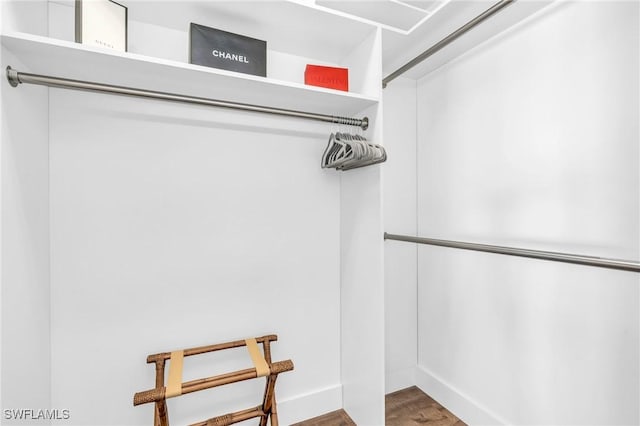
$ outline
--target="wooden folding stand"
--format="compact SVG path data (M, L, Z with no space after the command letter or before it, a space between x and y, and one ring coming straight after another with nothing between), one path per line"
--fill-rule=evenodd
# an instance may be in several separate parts
M275 383L279 373L293 370L294 366L291 360L271 362L270 342L278 340L276 335L268 335L260 337L182 350L151 355L147 356L147 363L155 363L156 371L156 383L154 389L136 393L133 402L133 406L155 402L155 411L154 426L169 426L166 399L202 390L264 376L267 377L262 404L256 407L215 417L190 426L226 426L256 417L260 418L259 426L266 426L269 419L271 426L278 426L275 393ZM237 371L207 378L182 383L182 366L184 357L221 350L234 348L246 346L253 362L254 368ZM168 382L165 388L164 380L165 362L170 359ZM262 343L264 356L260 352L257 343Z

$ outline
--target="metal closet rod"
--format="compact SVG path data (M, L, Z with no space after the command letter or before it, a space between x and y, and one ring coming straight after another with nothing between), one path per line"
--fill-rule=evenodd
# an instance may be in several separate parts
M469 31L504 8L514 3L517 0L502 0L497 3L441 40L390 74L381 81L384 89L389 82L393 80L439 51L461 36Z
M328 115L248 104L175 94L171 93L104 84L93 82L84 81L20 72L8 66L6 70L6 75L11 86L16 87L22 83L32 84L63 88L114 94L162 100L185 103L242 110L301 118L346 125L360 127L365 131L368 127L369 121L367 117L361 119Z
M635 272L640 272L640 262L625 260L604 258L598 257L546 251L534 250L510 247L455 241L391 234L384 232L384 240L393 240L454 248L531 258L591 266Z

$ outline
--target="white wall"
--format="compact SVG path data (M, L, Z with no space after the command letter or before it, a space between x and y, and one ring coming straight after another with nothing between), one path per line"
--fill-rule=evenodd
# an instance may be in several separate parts
M4 78L2 83L2 161L1 165L2 199L2 340L2 407L6 409L35 408L49 408L49 255L47 109L47 90L39 87L32 87L22 93L17 93ZM20 62L5 51L2 57L19 67ZM16 125L25 126L25 132L13 132L10 126ZM31 125L31 120L38 120L42 124L38 126Z
M343 385L343 407L356 424L375 426L384 424L384 385L385 381L384 320L385 301L383 227L382 166L374 165L341 173L341 222L340 226L341 256L341 378ZM371 67L365 90L372 91L381 78L381 63L380 54L381 32L379 28L373 36L363 42L362 47L370 50L372 56L357 55L361 60L369 62ZM371 106L357 116L367 116L371 121L366 136L371 142L381 144L383 140L382 105Z
M418 234L422 236L629 259L640 259L639 194L639 6L637 2L584 2L559 3L423 78L418 82ZM419 385L470 424L627 425L640 423L639 346L639 276L635 273L434 247L419 247Z
M0 223L0 299L1 379L0 388L2 409L45 409L50 408L49 281L48 154L48 136L47 89L32 87L20 92L10 86L3 74L0 84L1 102L0 186L2 219ZM46 32L46 2L33 1L16 3L0 2L2 31L31 29L36 33ZM2 48L2 71L8 65L21 67L21 60ZM7 417L3 411L0 418L2 424L26 424ZM25 131L15 131L17 125Z
M381 206L382 202L380 187L381 172L379 167L368 167L346 172L341 176L342 208L341 238L342 268L341 315L342 319L341 336L341 376L344 389L343 407L357 425L384 426L384 368L385 364L384 341L384 325L383 236Z
M384 343L381 187L379 166L343 174L318 167L329 132L326 124L34 87L22 87L5 100L6 80L3 86L2 204L14 203L2 216L3 246L2 269L2 397L2 408L68 408L72 418L63 424L149 424L153 406L132 407L133 393L154 386L154 368L143 361L150 353L276 332L281 340L273 345L274 360L292 358L296 369L277 380L280 424L287 424L344 407L362 424L383 424ZM169 401L171 422L184 423L258 404L263 384L257 381ZM13 11L0 17L4 28L72 40L73 2L66 1L2 3ZM356 89L376 97L380 89L380 30L371 33L345 60L356 78ZM242 351L186 361L185 380L247 367L250 359ZM157 35L170 44L164 55L184 55L183 35L162 27L130 21L140 37L130 51L156 54L158 43L147 43ZM270 67L287 76L310 59L271 51ZM381 140L380 106L369 110L373 140ZM2 62L30 72L16 57L4 55ZM363 293L369 291L368 306L360 310ZM318 43L324 56L340 56ZM34 382L39 386L37 395L28 392ZM32 301L27 307L15 302L23 299ZM32 17L36 6L40 22ZM13 113L4 118L8 105ZM26 333L31 342L22 345Z
M2 313L2 283L0 280L0 343L2 339L2 330L3 326ZM1 242L3 233L2 232L2 225L0 219L0 278L2 275L2 246ZM0 131L1 133L4 120L3 113L3 106L0 100ZM2 5L0 5L0 32L2 31L3 25L3 18L4 14ZM2 171L2 150L0 144L0 187L1 189L2 181L1 177ZM2 376L2 352L0 349L0 379ZM0 381L0 407L2 407L2 385ZM4 89L4 86L0 86L0 99L2 99L2 93ZM0 211L2 211L2 198L0 195Z
M51 137L52 369L53 406L71 409L71 424L148 424L153 417L152 405L132 407L133 393L154 387L154 369L145 363L147 354L277 332L280 340L273 345L274 360L293 359L296 371L280 376L277 393L283 425L341 407L340 355L340 176L334 170L321 170L318 162L327 138L325 125L251 114L51 89ZM231 386L170 401L171 422L183 424L259 403L263 385L256 380L254 384ZM210 359L212 366L196 360L184 380L249 367L250 359L242 352Z
M416 80L398 78L384 90L384 140L389 160L383 165L384 217L384 228L386 232L409 235L416 235L416 122ZM415 245L390 241L385 244L385 350L386 378L385 387L386 393L402 389L414 385L417 359L417 249Z

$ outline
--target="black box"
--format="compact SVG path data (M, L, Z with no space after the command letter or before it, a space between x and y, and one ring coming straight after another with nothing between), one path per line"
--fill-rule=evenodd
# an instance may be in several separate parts
M266 41L256 39L196 24L190 23L190 63L266 77Z

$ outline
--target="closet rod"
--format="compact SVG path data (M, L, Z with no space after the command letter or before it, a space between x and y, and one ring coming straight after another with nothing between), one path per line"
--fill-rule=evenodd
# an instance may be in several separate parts
M427 238L391 234L384 232L384 239L447 247L516 256L555 261L621 270L636 272L640 272L640 262L626 260L602 258L600 257L545 251L499 246L456 241Z
M442 49L458 38L496 13L515 2L517 0L500 0L500 1L444 38L390 74L382 80L383 88L386 88L387 84L407 71Z
M120 86L41 75L20 72L7 66L7 78L12 87L16 87L21 83L32 84L63 88L107 93L130 96L210 106L273 114L321 121L326 122L360 127L365 131L368 127L369 121L367 117L361 119L320 114L270 107L189 96Z

